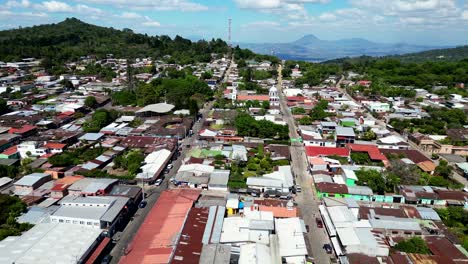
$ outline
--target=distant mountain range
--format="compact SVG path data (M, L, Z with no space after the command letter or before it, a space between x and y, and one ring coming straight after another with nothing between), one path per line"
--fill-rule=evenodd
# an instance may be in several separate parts
M288 43L237 43L240 47L249 49L260 54L276 55L282 59L291 60L322 61L346 57L355 57L363 55L381 57L379 56L396 55L425 51L434 49L449 48L448 46L444 47L438 46L426 46L401 43L390 44L373 42L362 38L356 38L336 40L322 40L313 35L307 35L295 41Z

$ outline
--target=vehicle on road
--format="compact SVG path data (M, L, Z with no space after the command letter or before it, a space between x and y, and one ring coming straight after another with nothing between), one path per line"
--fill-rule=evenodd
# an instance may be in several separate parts
M173 168L173 164L168 164L167 167L168 171L169 170Z
M316 218L316 223L318 228L323 228L323 223L321 219L317 217Z
M297 185L295 187L296 192L299 193L303 190L302 189L301 186Z
M306 231L308 234L310 230L309 225L305 225Z
M162 184L163 180L164 179L157 179L154 184L154 185L159 186Z
M142 201L141 203L140 201L139 208L145 208L147 204L147 201Z
M111 263L112 257L111 255L106 255L106 257L105 255L101 261L101 264L107 264Z
M332 254L333 251L331 245L329 244L324 244L323 248L327 253L328 254Z

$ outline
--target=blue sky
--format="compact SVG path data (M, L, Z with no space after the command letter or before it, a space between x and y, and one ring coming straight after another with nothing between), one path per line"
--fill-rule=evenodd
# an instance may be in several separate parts
M0 5L0 29L16 28L22 26L59 22L67 17L76 17L88 23L117 28L130 28L137 32L153 35L166 34L172 36L177 34L187 37L219 38L227 39L227 18L232 18L232 36L234 42L289 42L309 33L323 39L364 38L378 42L402 42L426 45L455 45L468 44L468 0L1 0Z

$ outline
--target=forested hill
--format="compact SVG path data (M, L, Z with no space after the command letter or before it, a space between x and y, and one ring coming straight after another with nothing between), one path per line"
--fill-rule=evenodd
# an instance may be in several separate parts
M166 55L171 55L174 61L185 64L200 61L210 61L210 53L225 53L229 50L227 43L220 39L208 41L192 42L179 36L172 39L168 36L149 36L145 34L138 34L129 29L120 30L92 25L81 21L75 18L68 18L62 22L55 24L42 25L24 28L0 31L0 61L12 61L27 57L44 58L46 57L56 62L62 62L70 60L75 60L79 57L92 54L102 58L108 54L113 54L117 57L139 57L150 56L157 58Z
M384 59L396 59L402 62L416 62L439 61L459 61L463 60L468 59L468 45L454 48L441 49L437 49L414 53L399 55L388 56L380 57L376 57L364 56L352 58L342 58L326 61L323 63L342 63L346 61L353 63L358 63L364 61Z

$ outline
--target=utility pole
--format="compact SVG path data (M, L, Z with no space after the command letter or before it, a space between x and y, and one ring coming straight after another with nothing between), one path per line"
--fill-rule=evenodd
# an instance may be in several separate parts
M230 17L228 20L228 43L230 48L232 48L232 41L231 36L232 38L231 33L232 33L231 28L232 20Z
M131 59L127 59L127 76L128 90L132 91L134 90L133 75L133 70L131 65L133 61Z

